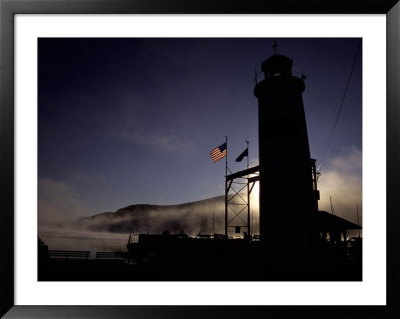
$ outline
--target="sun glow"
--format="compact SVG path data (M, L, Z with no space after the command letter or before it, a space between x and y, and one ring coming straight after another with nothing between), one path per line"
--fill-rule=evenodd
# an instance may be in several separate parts
M258 235L259 233L259 197L260 199L259 192L259 182L255 182L250 194L250 214L251 218L252 232L251 230L252 235ZM251 189L251 184L250 187Z
M255 182L253 187L251 190L251 184L250 187L251 191L250 196L251 205L253 208L257 208L258 211L259 203L259 182Z

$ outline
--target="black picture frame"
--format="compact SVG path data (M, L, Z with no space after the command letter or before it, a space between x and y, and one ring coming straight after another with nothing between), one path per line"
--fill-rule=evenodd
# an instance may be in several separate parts
M314 317L335 318L400 318L399 269L400 269L398 248L400 233L398 194L400 151L398 139L400 135L400 110L399 106L400 88L399 50L400 46L400 4L395 0L300 0L231 1L139 0L130 1L116 0L102 0L98 1L82 0L71 1L59 0L46 1L32 0L0 0L0 186L0 244L0 314L6 318L171 318L245 318L259 316L267 318L310 318ZM387 306L381 306L149 306L14 306L14 299L14 133L14 18L16 14L44 14L42 13L57 14L118 14L123 13L184 14L256 14L301 13L314 14L385 14L387 21L387 141L387 232Z

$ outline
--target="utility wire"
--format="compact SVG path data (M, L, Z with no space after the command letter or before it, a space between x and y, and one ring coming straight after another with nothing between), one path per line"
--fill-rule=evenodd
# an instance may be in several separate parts
M335 122L330 135L329 138L327 146L324 152L323 158L319 167L320 168L322 163L324 163L326 158L327 152L330 146L335 129L339 119L344 102L349 85L355 66L359 52L361 46L362 40L360 40L355 57L353 63L352 67L347 83L341 102L340 107L337 114Z

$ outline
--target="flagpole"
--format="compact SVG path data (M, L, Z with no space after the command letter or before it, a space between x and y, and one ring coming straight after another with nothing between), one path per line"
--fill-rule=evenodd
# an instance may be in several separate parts
M225 235L227 238L228 234L228 208L228 196L227 191L228 193L227 186L227 179L226 179L228 171L227 161L228 155L228 151L227 136L225 136L226 140L226 157L225 155L226 161L226 166L225 183Z
M249 179L249 175L247 175L247 198L248 212L247 216L248 224L248 237L250 240L251 232L251 227L250 222L251 224L250 215L250 196ZM247 148L247 169L249 169L249 141L246 140Z
M228 147L227 140L228 142L227 136L225 136L226 140L226 177L228 174L228 166L227 164L228 160L227 162L228 158Z
M247 141L245 141L247 145L247 170L249 167L249 141L245 140Z

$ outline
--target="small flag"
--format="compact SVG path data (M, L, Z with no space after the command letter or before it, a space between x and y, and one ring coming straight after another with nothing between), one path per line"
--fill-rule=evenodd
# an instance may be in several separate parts
M224 143L218 147L214 148L210 153L211 159L212 159L214 163L225 157L226 157L227 151L227 145L228 144Z
M245 156L248 156L248 148L247 148L237 157L236 162L241 162Z

